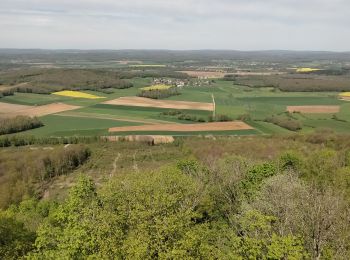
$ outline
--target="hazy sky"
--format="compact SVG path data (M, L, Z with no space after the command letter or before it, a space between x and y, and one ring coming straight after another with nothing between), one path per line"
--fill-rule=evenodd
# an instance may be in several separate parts
M94 49L224 49L247 50L285 49L302 50L321 50L350 51L350 0L0 0L0 47L7 48L71 48Z

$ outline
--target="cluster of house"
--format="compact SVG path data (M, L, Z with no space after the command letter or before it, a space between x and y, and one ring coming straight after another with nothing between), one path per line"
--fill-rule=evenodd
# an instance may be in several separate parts
M208 86L212 84L212 82L210 79L206 78L200 78L198 77L197 79L187 80L180 79L160 78L154 78L152 84L153 85L166 85L175 86L179 88L181 88L187 86L201 87L202 86Z
M164 78L154 78L152 84L155 85L161 85L159 84L170 85L175 86L181 88L189 84L189 81L187 80L176 79Z

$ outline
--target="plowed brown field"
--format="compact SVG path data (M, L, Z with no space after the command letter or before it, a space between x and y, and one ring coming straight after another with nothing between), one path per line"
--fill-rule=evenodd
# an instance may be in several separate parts
M79 106L74 106L61 103L56 103L40 106L27 106L11 104L4 103L0 103L0 117L12 117L20 115L31 116L38 116L38 117L61 112L65 111L74 110L80 108Z
M340 112L340 106L288 106L287 109L287 111L292 113L294 112L307 113L311 114L313 113L317 114L322 113L336 113Z
M110 128L108 132L123 132L144 131L163 131L184 132L217 131L247 130L254 129L246 123L239 121L235 121L233 122L218 122L198 124L166 124L152 125L132 126L118 127Z

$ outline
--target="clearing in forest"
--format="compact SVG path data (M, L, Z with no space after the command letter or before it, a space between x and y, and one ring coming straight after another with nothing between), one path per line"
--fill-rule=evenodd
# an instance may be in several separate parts
M291 113L296 112L298 112L308 114L316 114L339 113L340 111L340 106L288 106L287 109L287 111Z
M103 104L123 106L147 107L162 108L168 109L191 110L198 110L213 111L214 107L212 103L194 102L183 101L163 100L156 100L147 98L139 97L123 97L105 102Z
M218 122L198 124L167 124L151 125L131 126L127 126L110 128L108 132L127 132L148 131L159 131L182 132L189 132L212 131L223 131L246 130L250 130L254 128L245 123L241 121L234 121L232 122Z

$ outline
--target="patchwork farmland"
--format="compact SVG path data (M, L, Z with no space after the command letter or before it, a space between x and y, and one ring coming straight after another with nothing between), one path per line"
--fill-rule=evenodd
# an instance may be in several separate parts
M103 70L97 69L35 69L4 73L0 92L3 93L0 99L0 118L9 118L19 116L39 117L44 126L23 132L21 134L39 136L97 136L138 134L153 135L260 135L310 133L327 130L345 134L350 128L350 106L347 89L350 83L348 76L325 75L329 70L318 64L297 64L289 66L274 67L265 65L235 64L224 66L215 65L205 66L170 63L159 64L140 61L134 64L127 62L116 63L121 67Z

